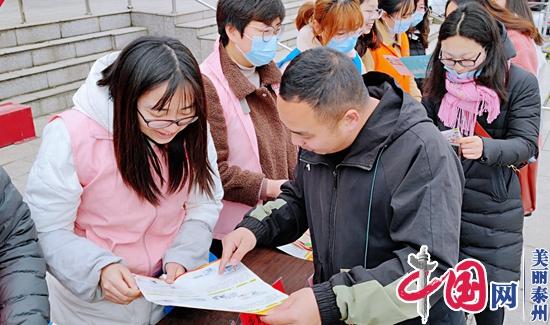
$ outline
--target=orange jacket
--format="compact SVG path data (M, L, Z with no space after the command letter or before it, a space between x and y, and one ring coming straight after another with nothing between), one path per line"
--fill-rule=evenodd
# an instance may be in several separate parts
M376 26L381 36L382 40L381 45L376 49L370 51L374 62L374 70L376 71L383 72L393 77L403 90L419 100L421 97L420 91L416 85L413 77L401 75L390 63L384 56L389 55L400 57L410 56L409 43L406 33L402 33L399 37L399 41L395 41L395 38L390 33L385 25L380 20L376 21Z

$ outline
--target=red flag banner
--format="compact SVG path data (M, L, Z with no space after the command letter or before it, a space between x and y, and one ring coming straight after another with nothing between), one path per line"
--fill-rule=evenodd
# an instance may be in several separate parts
M0 6L2 6L2 5L4 1L5 0L0 0Z

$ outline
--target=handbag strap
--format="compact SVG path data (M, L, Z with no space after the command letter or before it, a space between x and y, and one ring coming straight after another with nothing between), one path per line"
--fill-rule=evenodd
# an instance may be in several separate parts
M481 137L492 139L492 138L489 134L481 125L477 120L476 123L474 131L475 134Z

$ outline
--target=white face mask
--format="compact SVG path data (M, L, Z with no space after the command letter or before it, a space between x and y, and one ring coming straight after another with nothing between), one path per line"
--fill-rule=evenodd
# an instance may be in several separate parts
M406 32L410 27L410 22L411 18L409 18L403 19L405 18L397 19L391 19L394 21L394 25L391 31L394 34L400 34Z
M239 46L236 46L243 54L250 63L255 66L262 66L270 63L276 56L278 37L273 35L268 41L264 41L261 36L257 36L251 37L245 34L243 35L252 41L251 49L247 52L242 51Z
M423 20L425 13L425 11L417 11L411 16L410 21L410 27L413 27L417 25Z

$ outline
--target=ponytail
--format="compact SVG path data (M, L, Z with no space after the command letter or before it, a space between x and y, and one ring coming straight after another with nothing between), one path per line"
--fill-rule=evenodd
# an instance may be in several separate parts
M295 20L295 24L297 29L298 30L302 29L305 25L309 24L313 16L315 8L315 4L312 2L306 2L300 7Z

